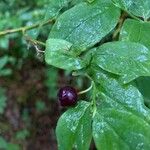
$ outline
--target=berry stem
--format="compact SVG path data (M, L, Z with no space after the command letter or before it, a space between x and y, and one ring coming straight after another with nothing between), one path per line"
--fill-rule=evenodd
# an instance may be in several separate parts
M90 86L90 87L85 90L78 92L78 96L79 95L86 93L92 89L93 85L93 80Z
M92 99L91 103L93 115L91 116L94 117L95 116L97 109L96 103L97 89L95 83L91 77L87 74L83 72L73 72L74 77L75 76L79 75L83 75L87 77L91 82L91 83L90 87L83 91L79 92L78 91L78 95L85 93L91 90L92 88L91 101Z

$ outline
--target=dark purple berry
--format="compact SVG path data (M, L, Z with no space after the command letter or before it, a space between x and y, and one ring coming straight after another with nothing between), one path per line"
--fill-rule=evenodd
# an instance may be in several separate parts
M77 102L77 94L76 90L72 87L68 86L61 88L58 93L58 95L61 106L74 106Z

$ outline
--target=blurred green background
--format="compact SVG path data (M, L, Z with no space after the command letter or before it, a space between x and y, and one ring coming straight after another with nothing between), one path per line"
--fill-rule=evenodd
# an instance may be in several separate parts
M85 81L81 78L73 78L69 72L65 72L50 66L46 65L43 58L43 53L38 52L34 46L26 40L22 33L14 33L12 34L8 34L0 37L0 150L21 150L53 150L57 149L55 134L55 129L57 121L60 115L64 110L59 105L57 101L57 92L59 88L65 85L76 85L77 90L82 89ZM50 0L0 0L0 32L11 29L15 29L24 26L32 25L41 21L45 18L45 14L47 9L47 6ZM51 27L51 23L41 28L37 28L30 30L25 33L31 38L44 42L47 38ZM43 46L38 49L44 50Z

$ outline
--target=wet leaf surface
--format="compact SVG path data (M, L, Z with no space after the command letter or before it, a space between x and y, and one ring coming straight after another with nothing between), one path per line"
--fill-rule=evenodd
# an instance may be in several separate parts
M136 16L139 16L145 18L143 19L148 19L150 16L150 1L148 0L112 0L116 6L123 9L124 10L125 10L130 13Z
M72 48L75 54L79 54L86 49L91 47L98 42L112 30L116 25L117 24L120 13L119 9L115 8L115 7L110 0L104 1L95 0L95 1L91 3L85 2L79 4L70 9L64 13L58 18L51 31L49 35L49 38L56 38L63 39L71 43L72 43Z
M90 104L90 103L83 101L82 101L78 103L78 104L75 108L71 108L64 113L60 118L57 125L56 129L56 133L58 142L58 149L61 150L71 149L74 147L75 147L79 150L88 150L89 148L92 136L91 123Z
M131 42L121 42L117 41L119 42L112 42L104 44L98 48L97 49L95 53L95 56L93 60L93 63L97 65L101 68L107 71L121 76L120 80L124 83L128 83L129 82L140 76L149 76L150 74L150 51L144 46L140 44Z

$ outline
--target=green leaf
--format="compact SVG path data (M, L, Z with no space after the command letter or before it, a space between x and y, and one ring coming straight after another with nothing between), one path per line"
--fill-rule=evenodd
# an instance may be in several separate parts
M137 88L130 84L127 84L123 85L119 82L118 77L101 69L98 67L92 65L89 72L90 75L93 79L98 85L98 89L99 91L104 93L110 97L111 99L115 99L115 101L108 101L109 105L108 103L108 106L116 107L115 106L116 102L118 103L116 106L117 107L121 109L123 105L123 107L127 107L131 110L138 112L141 114L145 116L145 117L149 122L150 124L150 119L149 112L145 111L146 109L143 98L141 94Z
M7 146L6 150L20 150L20 149L19 145L11 143L8 143Z
M137 150L143 149L144 150L150 150L150 145L149 141L150 137L150 112L143 103L143 98L139 91L134 86L130 85L124 85L120 84L117 80L117 76L110 74L92 65L90 74L95 82L96 82L96 86L99 91L97 94L97 110L95 115L93 119L93 135L96 146L98 150L115 150L128 150L132 149Z
M144 45L150 50L150 40L149 36L150 32L150 23L148 22L140 22L135 20L129 19L128 19L124 22L120 35L120 40L125 41L130 41L140 43ZM149 89L150 81L150 77L141 77L135 80L135 81L138 88L143 95L145 99L145 103L150 107L150 94Z
M74 148L72 147L76 147L76 149L81 150L88 150L90 145L92 135L91 126L91 120L90 107L90 103L84 101L80 101L76 107L75 108L71 108L64 113L59 120L56 129L56 133L57 137L58 145L59 150L70 150Z
M7 145L7 143L5 139L1 136L0 137L0 149L6 149Z
M6 101L7 99L5 93L5 89L4 89L0 87L0 114L3 114L4 110L6 106Z
M93 63L97 64L99 67L107 71L121 76L120 78L121 80L124 84L127 83L140 76L150 76L150 51L144 46L140 44L131 42L112 42L104 44L103 45L99 47L95 53L94 60L93 58Z
M120 35L120 40L125 41L130 41L140 43L146 46L150 51L150 37L149 39L150 31L150 23L148 22L140 22L132 19L128 19L124 22Z
M1 69L0 72L0 76L7 76L11 74L12 74L12 70L8 68L4 69Z
M74 6L75 5L80 3L84 1L88 1L90 3L94 1L95 0L57 0L57 3L56 0L51 0L48 5L46 10L45 19L46 20L54 18L57 18L62 11L63 10L65 11L66 9L70 9L69 8Z
M118 21L120 14L120 10L115 7L110 0L103 1L99 0L95 0L93 3L83 2L77 5L65 12L58 18L51 31L49 35L49 38L56 38L65 40L73 44L72 49L76 55L80 54L82 50L83 51L93 46L97 43L111 31L116 25Z
M0 149L5 150L20 150L20 149L19 145L11 143L8 143L4 138L0 136Z
M44 83L46 86L48 90L48 94L49 100L56 100L57 94L57 82L59 73L58 75L58 69L53 67L47 66L46 70L45 71L45 79Z
M7 50L9 46L9 38L8 37L2 38L1 36L0 41L0 48Z
M32 36L32 37L37 38L39 34L42 30L42 24L47 21L49 20L53 20L57 19L58 16L66 10L73 6L83 0L56 0L58 1L54 0L50 0L46 8L46 10L44 18L41 22L41 23L38 29L34 30L36 29L34 29L30 31L27 32L33 35ZM29 16L28 14L27 16Z
M41 112L45 110L46 109L46 105L44 101L40 100L36 101L35 105L37 112Z
M112 0L117 7L121 8L129 13L134 14L132 15L143 17L144 19L148 19L150 16L150 1L148 0Z
M139 150L143 149L144 150L148 150L150 149L150 145L149 141L150 137L150 125L145 121L139 117L125 110L121 110L113 108L108 108L110 109L104 109L97 112L94 118L93 125L93 134L95 143L98 150L115 150Z
M76 57L71 54L70 53L70 49L72 45L72 44L64 40L58 39L48 39L46 43L45 58L45 60L47 64L52 65L56 67L68 70L77 70L82 68L86 66L85 65L83 61L78 57Z
M6 55L7 56L0 57L0 69L1 69L8 63L9 59L10 58Z
M22 129L24 130L17 131L16 134L16 139L19 140L25 140L30 134L28 130L26 129Z
M56 18L59 14L62 9L69 6L67 5L73 0L57 0L57 3L56 0L51 0L48 5L47 10L45 16L45 20L52 19L52 18Z
M149 93L150 89L150 77L141 77L135 80L135 82L137 87L144 97L146 105L150 108L150 91Z

